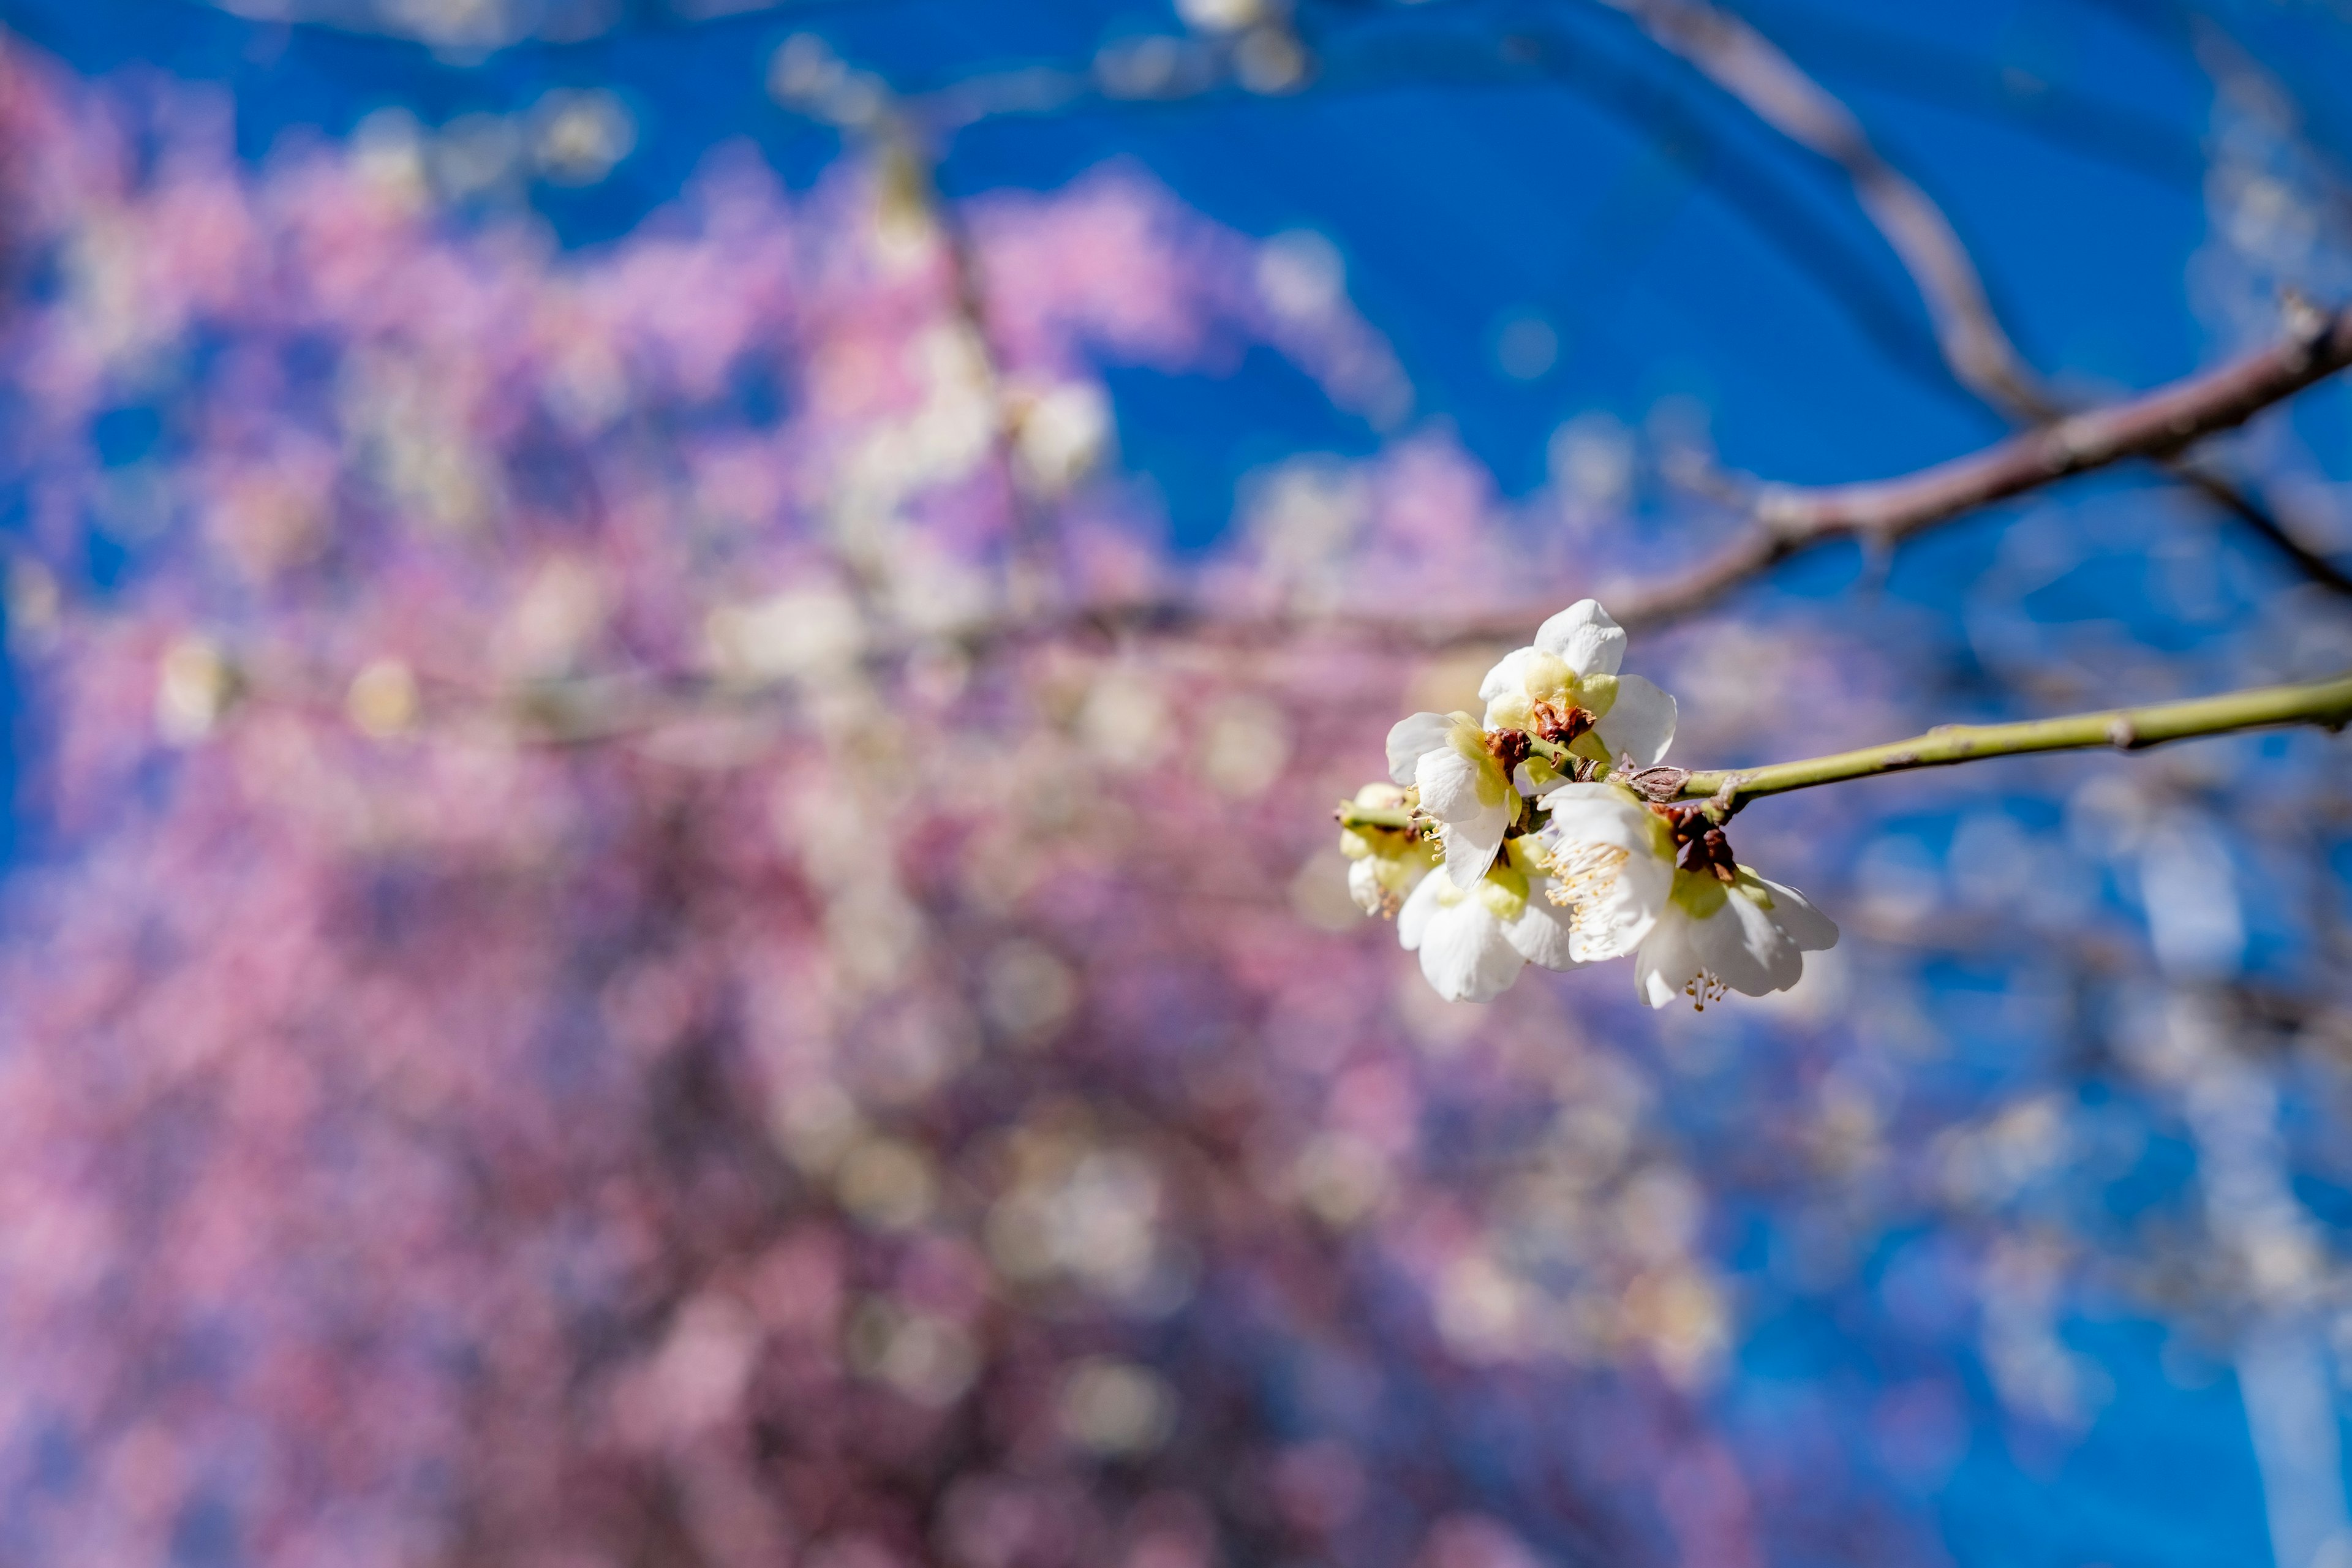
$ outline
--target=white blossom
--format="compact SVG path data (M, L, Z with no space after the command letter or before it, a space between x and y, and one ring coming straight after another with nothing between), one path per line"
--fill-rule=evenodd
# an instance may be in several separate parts
M1347 826L1341 829L1340 850L1349 861L1349 887L1351 899L1368 914L1393 915L1437 861L1436 852L1415 830ZM1377 809L1393 809L1407 804L1407 791L1391 784L1373 784L1359 791L1354 804Z
M1454 1001L1486 1002L1506 991L1528 963L1559 971L1578 966L1570 952L1570 912L1549 898L1538 853L1523 837L1468 889L1456 885L1450 877L1427 877L1419 882L1398 915L1398 937L1403 949L1417 951L1424 975L1442 996Z
M1670 900L1675 869L1673 831L1667 820L1626 789L1608 783L1564 783L1546 793L1538 803L1550 816L1536 837L1554 879L1549 896L1571 914L1571 951L1580 961L1592 962L1631 954L1652 931Z
M1834 947L1837 927L1801 894L1731 860L1727 846L1703 816L1654 807L1616 784L1569 783L1547 793L1539 803L1550 815L1536 837L1553 882L1549 896L1569 910L1570 954L1584 963L1633 952L1638 993L1654 1008L1687 995L1701 1005L1732 990L1754 996L1790 987L1802 976L1802 952Z
M1719 825L1696 806L1654 805L1619 783L1562 781L1556 742L1601 768L1657 766L1671 745L1677 718L1675 699L1643 678L1621 673L1625 631L1590 598L1563 610L1488 672L1479 690L1485 714L1421 712L1398 722L1387 739L1392 785L1374 785L1358 798L1366 806L1410 806L1437 826L1444 876L1429 876L1431 853L1415 831L1362 828L1343 833L1352 897L1370 912L1396 912L1401 945L1418 953L1426 978L1447 999L1486 1001L1502 993L1529 962L1556 970L1631 954L1640 995L1654 1007L1685 994L1702 1005L1733 989L1753 996L1792 986L1802 973L1802 953L1833 946L1837 929L1801 895L1736 862Z
M1532 645L1516 649L1490 668L1477 693L1486 704L1485 725L1488 730L1534 728L1538 703L1580 709L1595 717L1597 742L1579 742L1579 749L1605 764L1629 754L1639 767L1661 763L1674 739L1677 706L1671 696L1644 678L1619 673L1627 641L1625 631L1592 599L1584 599L1551 617L1538 630Z
M1445 873L1458 889L1471 889L1494 862L1507 832L1520 810L1521 796L1489 748L1486 733L1468 713L1421 712L1397 722L1389 734L1387 747L1392 781L1417 789L1420 810L1439 824Z

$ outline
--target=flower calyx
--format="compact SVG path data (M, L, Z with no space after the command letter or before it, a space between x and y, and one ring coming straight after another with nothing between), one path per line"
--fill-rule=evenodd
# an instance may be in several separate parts
M1535 734L1556 744L1569 745L1592 730L1598 721L1597 716L1586 710L1571 704L1564 706L1547 700L1535 702L1532 709L1532 728Z
M1531 740L1526 731L1516 729L1503 729L1486 732L1485 742L1486 749L1501 768L1506 778L1511 777L1517 769L1532 752Z
M1649 809L1667 823L1675 842L1674 863L1681 871L1708 877L1727 886L1738 882L1738 862L1722 827L1711 819L1703 805L1667 805L1652 803Z

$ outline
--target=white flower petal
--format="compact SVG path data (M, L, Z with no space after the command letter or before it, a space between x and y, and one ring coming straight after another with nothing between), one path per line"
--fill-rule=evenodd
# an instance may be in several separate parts
M1688 994L1703 966L1690 942L1692 921L1687 913L1670 904L1635 955L1635 977L1639 994L1652 1008L1662 1008Z
M1577 842L1592 842L1618 846L1640 856L1660 858L1655 817L1643 805L1628 798L1622 791L1608 784L1568 783L1543 795L1540 804L1550 811L1550 821L1536 837L1549 847L1557 849Z
M1630 753L1637 766L1654 766L1664 759L1675 735L1677 710L1675 698L1640 676L1625 675L1618 677L1615 700L1595 726L1612 758Z
M1481 682L1477 694L1480 702L1491 702L1500 696L1523 690L1527 667L1538 650L1529 646L1514 650L1492 667Z
M1769 913L1804 952L1824 951L1834 947L1839 938L1838 926L1802 894L1790 887L1759 877L1756 879L1770 893L1775 906Z
M1348 876L1349 891L1353 901L1368 915L1379 914L1382 907L1383 893L1379 876L1380 868L1377 858L1368 857L1349 863Z
M1732 889L1715 910L1693 922L1690 941L1704 965L1729 988L1755 997L1790 987L1801 976L1802 955L1794 940L1752 899Z
M1391 781L1402 786L1415 784L1415 765L1423 755L1448 745L1453 721L1450 716L1427 711L1416 713L1396 722L1387 737L1387 752Z
M1439 878L1424 877L1407 898L1398 914L1396 924L1400 946L1411 952L1420 947L1432 921L1444 908L1440 898L1449 886Z
M1483 809L1479 788L1484 772L1478 763L1448 744L1421 754L1412 780L1420 789L1422 809L1442 822L1464 818Z
M1467 889L1475 886L1493 863L1515 813L1518 797L1513 793L1493 806L1480 806L1475 815L1454 817L1440 824L1446 875L1457 888Z
M1556 655L1565 660L1580 678L1598 674L1614 675L1620 668L1627 640L1625 632L1593 599L1581 600L1547 620L1538 631L1533 645L1537 650Z
M1504 936L1502 923L1480 898L1472 897L1439 910L1428 924L1419 949L1423 974L1441 995L1451 1001L1487 1002L1508 987L1527 962Z
M1550 902L1545 895L1542 882L1532 884L1524 914L1504 926L1504 933L1510 945L1527 960L1550 970L1567 970L1579 966L1580 961L1573 952L1573 936L1570 911Z

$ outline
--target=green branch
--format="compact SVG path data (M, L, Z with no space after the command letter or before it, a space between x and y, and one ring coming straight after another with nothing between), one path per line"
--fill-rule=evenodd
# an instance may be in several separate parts
M2174 741L2290 725L2314 725L2337 731L2352 721L2352 672L2321 681L2248 689L2194 700L1996 725L1946 725L1912 739L1834 754L1736 771L1691 772L1680 786L1679 798L1703 800L1732 811L1750 798L1885 773L2037 752L2110 747L2134 751ZM1399 831L1412 826L1412 813L1402 807L1369 807L1348 802L1335 813L1341 826ZM1566 748L1536 740L1537 750L1566 759Z
M2136 750L2172 741L2288 725L2310 724L2338 730L2352 719L2352 672L2322 681L2248 689L2194 700L2003 724L1943 726L1914 739L1834 754L1738 771L1693 772L1680 792L1683 798L1715 799L1733 808L1748 798L1884 773L1955 764L1993 757L2105 747Z

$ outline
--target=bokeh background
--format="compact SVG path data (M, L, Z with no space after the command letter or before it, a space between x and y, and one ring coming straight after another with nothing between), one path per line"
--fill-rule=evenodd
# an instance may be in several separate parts
M1663 581L1739 531L1748 487L1884 478L1988 444L2020 414L1952 371L1922 295L1849 178L1624 13L1587 0L0 0L0 537L6 548L8 831L0 963L0 1563L1127 1568L2352 1563L2340 1420L2352 1364L2352 851L2343 742L2310 733L1984 766L1769 800L1739 819L1742 857L1810 890L1846 932L1785 997L1651 1015L1617 963L1452 1006L1346 898L1330 805L1378 773L1393 717L1464 700L1496 648L1454 630ZM2124 396L2277 338L2284 297L2352 298L2352 15L2323 2L1735 0L1734 8L1949 216L2019 353L2068 407ZM1787 758L1925 728L2330 673L2352 663L2352 601L2168 474L2126 467L1873 549L1826 547L1635 643L1629 665L1680 695L1685 765ZM2352 400L2326 384L2200 453L2320 556L2352 561Z

